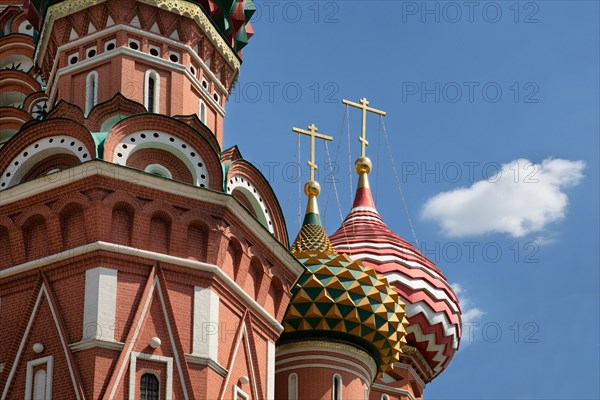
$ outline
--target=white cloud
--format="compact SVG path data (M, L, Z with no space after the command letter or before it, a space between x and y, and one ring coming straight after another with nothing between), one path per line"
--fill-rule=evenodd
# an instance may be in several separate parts
M461 342L461 346L465 346L473 342L476 337L474 328L477 326L480 321L482 316L486 314L486 312L475 306L473 302L466 294L466 290L458 283L453 283L451 285L459 300L462 313L462 322L463 328Z
M533 232L541 232L548 224L564 219L569 199L562 189L579 184L583 177L585 161L572 161L561 159L546 159L539 165L522 158L502 165L499 171L496 175L485 180L479 181L467 188L461 188L439 194L427 200L422 210L422 216L427 219L436 221L448 236L457 237L490 233L506 233L514 237L521 237Z
M461 307L462 315L462 319L463 325L466 323L471 323L480 321L481 317L486 313L482 310L474 305L471 299L466 296L466 290L463 289L461 285L457 283L450 284L455 292L459 299L459 303Z

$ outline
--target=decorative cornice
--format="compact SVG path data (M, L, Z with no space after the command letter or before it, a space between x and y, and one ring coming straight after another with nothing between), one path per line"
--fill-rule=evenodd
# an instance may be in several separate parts
M228 370L213 360L209 358L192 354L186 354L185 356L188 363L203 365L205 365L209 367L223 377L226 377L228 373Z
M83 340L79 342L75 343L69 345L70 349L75 352L86 350L94 348L101 348L113 350L117 351L121 351L124 347L124 343L114 341L110 341L99 339L93 339L89 340Z
M203 31L218 51L235 71L235 77L240 71L241 61L235 52L229 45L200 6L183 0L136 0L142 3L175 13L194 20ZM61 2L50 6L47 11L34 59L44 55L49 41L49 32L52 28L55 20L78 12L86 8L106 2L108 0L71 0Z

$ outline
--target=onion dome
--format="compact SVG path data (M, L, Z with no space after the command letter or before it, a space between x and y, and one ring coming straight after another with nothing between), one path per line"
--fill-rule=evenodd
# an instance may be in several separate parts
M291 249L292 253L307 268L292 290L292 298L283 320L284 331L280 340L284 342L297 339L326 339L341 340L352 343L368 351L377 362L380 372L388 372L399 358L401 349L406 343L404 337L408 322L404 315L404 306L395 290L388 284L387 280L359 261L354 261L346 255L338 254L333 248L321 224L316 197L321 189L317 182L311 181L305 185L305 192L309 198L304 223Z
M362 157L356 161L355 169L359 177L359 183L352 209L339 228L331 237L331 242L337 251L345 253L369 266L373 267L378 273L383 274L396 289L404 303L409 324L407 331L407 339L408 345L417 349L421 354L431 369L427 377L429 381L446 368L458 348L461 335L461 312L457 297L445 277L437 267L411 244L390 230L376 210L369 185L368 176L372 165L368 158Z

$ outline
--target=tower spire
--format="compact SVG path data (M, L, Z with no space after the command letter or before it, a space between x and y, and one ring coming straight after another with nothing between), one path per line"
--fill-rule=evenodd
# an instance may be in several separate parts
M342 100L342 103L359 109L362 111L362 125L361 136L358 138L361 143L361 156L355 162L355 172L359 175L359 179L356 196L353 204L353 208L360 207L367 207L375 210L375 206L373 200L368 178L368 174L371 172L372 166L371 160L366 155L366 147L368 146L368 142L366 133L367 129L366 130L367 111L378 115L385 116L388 114L384 111L369 107L369 102L366 98L362 98L359 103L357 103L347 100Z
M291 249L293 254L299 254L302 252L326 252L329 254L337 254L331 246L329 239L322 226L318 206L317 198L321 189L319 184L315 179L315 172L318 168L315 159L315 139L317 138L332 142L332 137L318 132L318 128L312 123L307 130L293 127L293 132L311 137L310 144L310 160L307 162L310 169L310 180L304 185L304 191L308 199L306 211L303 224Z

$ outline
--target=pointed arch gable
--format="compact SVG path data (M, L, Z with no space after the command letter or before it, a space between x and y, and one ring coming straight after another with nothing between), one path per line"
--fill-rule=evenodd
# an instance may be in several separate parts
M104 145L104 157L106 161L122 164L126 162L127 157L134 152L136 148L152 148L157 147L170 152L182 160L188 167L194 177L197 186L208 183L207 187L214 190L222 191L222 181L223 173L220 162L219 157L209 142L194 129L182 122L167 116L156 114L142 114L128 117L122 120L113 127L106 139ZM140 140L128 135L140 134ZM120 145L125 151L117 150Z
M97 104L92 110L88 116L85 124L91 132L100 132L103 124L112 117L119 115L124 117L139 114L146 113L145 107L141 104L125 97L120 93L116 93L110 100Z
M219 143L214 133L207 127L201 122L196 114L192 114L190 115L177 115L173 116L173 118L183 122L188 125L192 127L202 135L206 139L210 142L214 149L216 153L221 154L221 148Z
M253 165L246 161L240 159L231 163L227 173L227 178L225 182L225 192L231 195L235 189L242 190L248 199L253 205L257 214L261 213L263 218L258 218L264 226L264 221L267 221L267 229L273 233L278 240L287 246L288 242L287 230L280 205L270 185L264 176ZM244 179L243 183L240 178Z
M81 163L96 158L96 147L92 136L85 127L72 121L64 119L51 119L25 126L21 131L12 137L0 151L0 190L13 186L21 182L28 172L39 163L44 161L47 157L65 154L76 156Z
M57 118L62 118L71 120L80 124L81 125L86 126L86 121L83 110L78 106L63 100L60 100L51 110L48 115L46 119Z

